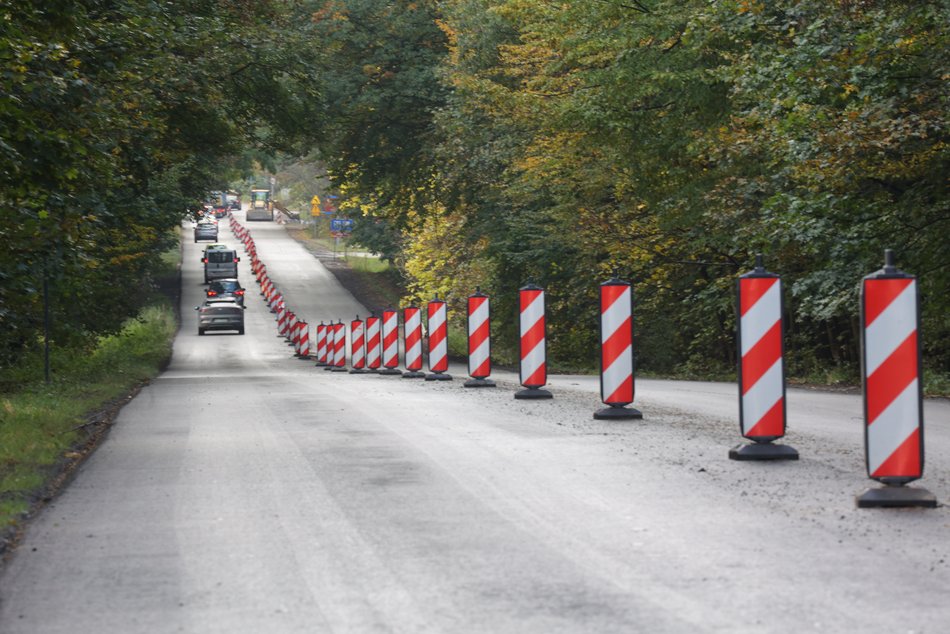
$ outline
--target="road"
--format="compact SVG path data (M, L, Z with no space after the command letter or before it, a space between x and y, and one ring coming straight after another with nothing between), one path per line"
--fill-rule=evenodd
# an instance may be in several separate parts
M801 461L767 464L729 461L727 451L738 443L734 385L639 380L636 395L643 421L601 423L590 416L598 406L596 377L552 376L552 401L515 401L516 375L497 372L498 389L463 389L464 368L452 366L455 382L432 382L332 373L292 357L257 292L248 297L247 335L213 334L198 338L190 308L201 301L200 246L188 241L183 254L183 318L171 366L122 410L108 439L82 467L72 483L34 522L0 576L0 632L6 634L206 632L454 632L519 633L594 632L946 632L950 626L950 513L945 505L931 510L857 510L853 496L873 484L864 473L859 397L792 389L786 442L801 451ZM250 223L260 254L287 299L312 323L367 313L318 263L273 223ZM945 400L927 403L927 467L921 483L942 501L950 500L950 407ZM250 286L249 262L241 261L240 277ZM225 227L222 241L235 242Z

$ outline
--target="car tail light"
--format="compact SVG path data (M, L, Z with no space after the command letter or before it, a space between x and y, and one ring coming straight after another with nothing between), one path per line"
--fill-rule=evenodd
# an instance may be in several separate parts
M207 290L206 293L208 297L213 297L217 296L217 292L212 290Z
M238 263L239 262L239 258L234 258L234 263Z
M202 261L204 263L208 263L208 258L203 258Z
M243 289L240 289L235 291L235 294L239 296L243 296L245 292Z

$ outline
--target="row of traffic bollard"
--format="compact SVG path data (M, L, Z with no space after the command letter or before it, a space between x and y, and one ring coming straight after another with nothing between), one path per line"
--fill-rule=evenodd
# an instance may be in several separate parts
M862 378L865 419L864 433L867 475L885 486L869 489L855 499L859 507L936 507L936 498L926 489L905 486L922 477L924 460L922 386L920 379L919 306L916 278L895 268L892 251L887 250L884 268L864 278L861 289ZM757 256L755 270L739 277L736 286L738 315L737 330L740 435L751 443L729 450L729 459L744 461L798 460L798 451L778 442L786 433L786 384L784 354L784 309L781 277L764 269L761 256ZM453 380L448 371L447 304L437 296L426 305L426 351L429 373L423 373L422 310L414 305L402 308L404 371L399 370L399 314L392 308L349 323L352 374L374 373L438 381ZM600 397L605 407L594 412L595 420L642 419L643 413L631 407L635 398L632 288L629 282L613 278L600 285ZM531 283L519 290L519 379L522 389L513 394L516 399L551 399L554 395L547 388L545 292ZM491 378L491 321L490 298L478 289L467 301L468 374L464 387L496 387ZM311 359L308 325L289 311L256 255L252 237L232 218L232 225L251 257L253 271L271 310L277 313L278 331L294 345L297 358ZM314 357L317 365L332 371L346 372L346 324L339 322L316 326Z

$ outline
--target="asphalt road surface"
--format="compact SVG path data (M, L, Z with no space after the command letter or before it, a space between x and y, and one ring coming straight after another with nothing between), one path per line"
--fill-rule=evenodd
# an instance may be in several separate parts
M726 452L738 443L735 385L640 380L636 405L645 413L642 422L599 422L590 417L599 404L596 377L551 377L552 401L515 401L516 375L496 372L497 390L462 388L463 368L453 367L453 382L424 382L383 376L330 373L293 357L256 291L248 297L247 335L197 334L192 308L202 300L200 249L185 231L182 325L170 367L122 411L111 434L63 493L35 520L0 576L0 632L7 634L103 633L466 632L506 633L607 632L949 632L950 628L950 513L945 505L931 510L857 510L853 496L874 484L865 476L860 398L794 389L789 395L789 431L785 441L800 451L801 461L765 464L729 461ZM367 313L318 263L273 223L248 223L269 272L298 313L316 322ZM927 403L927 467L919 486L950 500L950 407L945 400ZM239 275L253 289L247 257ZM222 241L236 243L223 222Z

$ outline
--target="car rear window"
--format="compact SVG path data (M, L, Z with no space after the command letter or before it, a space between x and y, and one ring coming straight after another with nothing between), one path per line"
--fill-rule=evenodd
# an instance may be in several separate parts
M208 252L208 261L211 263L220 263L233 262L235 258L235 251L230 251L214 250Z
M242 309L235 307L207 307L202 310L203 313L211 314L216 315L238 315L242 314Z
M219 292L229 292L237 290L241 288L239 283L236 281L217 281L212 283L209 288L212 290Z

